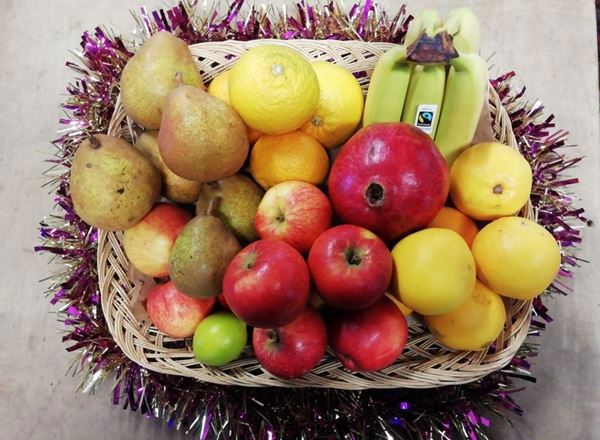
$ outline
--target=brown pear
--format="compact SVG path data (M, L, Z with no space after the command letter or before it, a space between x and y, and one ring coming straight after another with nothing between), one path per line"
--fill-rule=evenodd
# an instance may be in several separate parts
M202 183L185 179L172 172L166 165L160 156L157 139L158 135L158 131L148 131L141 134L138 138L136 144L137 149L148 158L161 174L163 186L163 195L174 202L187 204L196 202L200 194L202 187Z
M163 31L154 34L127 63L122 73L120 84L122 105L125 111L134 121L147 129L158 129L160 125L162 107L169 92L181 83L203 88L203 84L199 71L194 62L193 57L186 43L169 32Z
M204 183L196 205L197 215L207 212L211 199L219 197L220 201L216 210L216 214L233 232L240 241L249 242L259 239L253 223L258 207L265 191L247 176L236 174L219 181Z
M195 87L182 85L171 91L167 97L163 109L163 116L158 138L160 154L168 168L178 175L186 179L204 182L215 181L235 174L242 166L247 158L249 147L245 126L242 120L232 107L202 90Z
M70 191L76 213L88 224L105 230L123 231L137 224L150 210L160 195L161 178L159 173L145 157L129 143L116 137L99 134L91 137L81 144L74 156L71 171Z
M179 291L189 296L197 298L206 298L218 296L222 291L222 282L226 268L234 257L242 248L232 233L222 222L219 218L211 215L201 215L188 222L178 236L171 250L169 257L169 277Z

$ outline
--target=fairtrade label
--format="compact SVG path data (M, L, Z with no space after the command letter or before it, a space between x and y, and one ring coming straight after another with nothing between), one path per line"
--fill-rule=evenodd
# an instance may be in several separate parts
M415 120L414 125L419 128L425 133L430 135L432 132L437 112L437 105L433 104L423 104L418 107Z

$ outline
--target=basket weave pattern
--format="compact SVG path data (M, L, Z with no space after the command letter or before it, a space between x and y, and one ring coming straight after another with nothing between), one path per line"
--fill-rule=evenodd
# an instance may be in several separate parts
M441 346L428 331L421 320L413 317L409 318L409 340L401 357L390 367L376 373L354 373L344 369L331 352L327 353L315 369L301 378L293 380L278 379L264 370L253 356L251 347L247 347L241 358L221 368L205 367L194 358L190 341L174 340L161 333L150 322L139 322L132 309L132 299L142 287L142 282L132 280L129 262L122 247L122 233L100 231L98 246L98 270L102 308L110 331L115 341L128 357L143 367L162 373L192 377L202 381L220 384L256 387L272 386L283 387L324 387L344 389L387 388L427 388L471 382L507 365L527 336L530 321L531 301L505 300L507 318L504 329L494 344L495 348L479 352L453 351ZM354 73L367 72L358 78L365 94L369 77L379 56L393 45L388 43L377 43L301 40L287 41L269 40L269 42L293 47L310 60L325 60L337 63ZM243 42L233 41L201 43L190 47L199 67L205 84L222 71L227 70L237 57L252 47L265 41ZM517 148L509 117L495 91L490 88L489 103L493 120L492 127L497 140ZM118 100L108 133L130 139L135 135ZM520 214L533 220L533 212L529 203Z

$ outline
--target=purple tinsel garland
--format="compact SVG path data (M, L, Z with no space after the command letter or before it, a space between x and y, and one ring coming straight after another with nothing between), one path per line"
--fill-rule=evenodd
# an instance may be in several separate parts
M69 170L72 157L80 142L91 134L106 131L116 100L121 70L132 55L120 38L110 36L98 27L93 35L87 32L82 35L82 50L77 63L66 63L79 77L67 87L69 98L63 106L69 115L59 121L65 126L62 136L54 142L57 151L49 177L61 215L51 215L41 223L40 234L44 244L35 249L56 255L64 265L63 272L52 278L48 291L52 304L62 304L59 315L67 330L62 340L69 344L67 350L81 354L76 368L82 379L80 389L92 390L109 374L115 377L113 402L152 417L161 417L171 426L196 432L200 438L326 438L333 436L350 439L383 437L392 438L489 438L490 412L505 416L510 413L521 414L522 410L511 396L519 390L512 381L514 377L534 381L527 358L537 355L537 346L528 339L509 366L474 383L428 390L356 391L308 389L248 389L241 387L224 387L175 376L162 375L142 368L124 356L109 333L100 308L96 268L96 232L75 215L69 193ZM147 12L144 8L137 20L140 33L145 37L158 30L172 31L190 44L206 41L266 38L356 39L402 43L409 19L402 6L395 15L390 15L371 0L353 5L347 12L335 2L316 7L300 1L293 12L253 6L243 13L244 0L234 0L223 17L213 9L203 11L189 3L181 3L172 9ZM566 132L553 132L553 116L542 119L543 107L538 103L529 103L524 99L525 89L514 90L511 72L491 82L508 110L521 151L531 164L534 176L532 199L540 223L550 231L561 245L563 257L560 276L547 292L566 294L570 288L565 284L580 261L572 254L581 241L579 229L584 222L583 209L573 207L574 198L567 191L578 179L565 179L563 173L581 160L564 156ZM535 300L530 335L537 335L551 320L540 297Z

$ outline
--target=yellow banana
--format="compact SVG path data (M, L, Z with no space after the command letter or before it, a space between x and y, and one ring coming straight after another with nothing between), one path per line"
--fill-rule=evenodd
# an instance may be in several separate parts
M400 121L406 95L408 88L412 67L406 61L407 52L405 46L395 46L383 54L379 59L371 76L364 109L363 118L363 126L367 126L374 123L383 122L396 122Z
M419 127L434 140L439 120L439 115L442 108L446 78L446 70L444 65L440 64L434 64L430 65L417 65L414 69L410 81L402 117L402 122L408 123Z
M432 64L428 65L415 65L411 77L403 111L402 122L415 125L434 138L441 108L444 92L446 76L445 66L441 64ZM424 9L410 24L405 41L407 47L420 39L424 32L430 39L443 29L443 22L437 10L431 9Z
M455 49L462 53L478 53L480 48L480 25L479 21L471 9L467 7L461 7L452 10L449 12L445 22L445 27L447 31L453 38L453 45Z
M444 98L435 140L436 145L450 167L458 155L471 143L475 133L484 102L487 98L488 86L488 74L486 62L476 53L459 54L459 57L452 60L446 84Z

